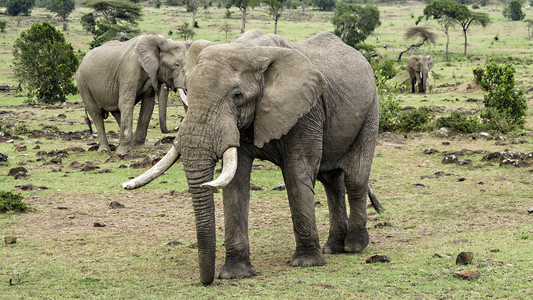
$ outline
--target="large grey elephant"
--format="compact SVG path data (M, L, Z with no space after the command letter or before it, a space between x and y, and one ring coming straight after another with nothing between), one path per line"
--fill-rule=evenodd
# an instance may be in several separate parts
M408 60L408 70L412 87L412 93L415 93L415 86L418 81L418 93L425 93L428 85L427 81L429 77L429 73L431 69L434 65L434 60L430 56L416 55L412 55Z
M379 102L372 69L364 57L333 34L319 34L305 41L289 45L279 37L252 30L234 43L216 45L205 41L195 41L187 53L184 70L189 107L173 146L160 162L140 176L123 184L126 189L137 188L158 177L181 157L192 198L195 212L201 283L210 284L215 276L215 212L213 189L223 188L226 261L218 274L218 278L239 278L253 276L256 272L250 261L248 230L248 220L250 193L250 175L254 158L269 160L280 166L286 186L291 211L296 242L296 250L290 262L291 266L316 266L326 264L321 252L314 210L314 186L317 179L324 185L328 200L330 225L329 236L322 249L324 254L361 252L370 242L366 226L366 196L368 192L368 181L378 132ZM215 164L221 157L223 161L223 170L219 177L213 181ZM350 212L348 217L345 200L347 191Z
M87 112L93 120L97 131L100 152L110 151L108 141L105 133L104 120L110 112L114 116L120 127L120 141L116 153L120 155L126 153L135 145L144 143L149 123L155 103L155 98L159 97L159 124L162 132L167 132L166 117L168 89L174 90L184 87L183 68L183 62L190 42L179 42L164 38L155 34L149 34L140 36L125 42L113 41L108 42L88 52L85 56L76 74L77 84ZM135 134L133 136L133 115L134 105L141 101L141 109Z

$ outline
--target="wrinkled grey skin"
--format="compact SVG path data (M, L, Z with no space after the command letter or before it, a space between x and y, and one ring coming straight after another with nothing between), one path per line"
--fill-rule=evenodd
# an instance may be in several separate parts
M213 179L214 166L228 147L237 146L238 161L236 174L228 185L223 188L226 259L218 274L218 278L240 278L254 276L256 272L250 261L248 226L250 175L254 158L272 161L281 168L287 190L296 242L296 250L290 262L291 266L318 266L326 263L322 253L359 253L370 243L366 225L366 201L368 182L378 131L379 103L372 69L364 57L332 34L319 34L305 41L290 45L277 36L251 31L233 43L216 45L205 41L194 42L187 54L185 64L185 80L189 105L187 114L181 125L174 145L181 156L193 201L196 221L201 283L210 284L215 277L215 211L213 191L199 186ZM321 251L314 210L314 186L317 179L323 184L327 193L330 223L329 236ZM348 217L345 200L347 191L350 212Z
M105 133L104 120L110 112L114 116L120 127L120 141L116 153L120 155L127 153L135 145L143 144L145 140L149 123L155 103L155 98L159 93L159 119L162 132L168 132L166 124L166 114L168 91L164 86L174 90L184 87L183 68L183 61L190 42L176 42L154 34L140 36L125 42L111 41L88 52L85 56L76 74L77 84L86 109L94 123L98 134L99 152L110 152L108 141ZM141 109L135 134L133 134L133 115L134 105L141 101Z
M412 55L408 60L408 70L412 87L412 93L415 93L415 86L418 81L418 93L425 93L428 85L427 81L429 77L429 73L431 69L434 65L434 60L430 56L416 55Z

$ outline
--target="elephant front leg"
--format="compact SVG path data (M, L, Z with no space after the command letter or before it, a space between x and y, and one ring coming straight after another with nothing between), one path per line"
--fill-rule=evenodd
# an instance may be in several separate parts
M135 134L134 139L134 145L140 145L144 144L146 139L149 122L152 115L155 104L155 99L153 96L150 98L145 98L141 103L141 108L139 117Z
M296 243L296 250L290 262L291 266L320 266L326 263L325 259L321 253L315 215L314 190L313 190L316 173L309 169L309 165L296 162L290 166L283 167L283 174L285 181L293 223L293 227Z
M225 242L226 254L225 263L218 274L218 278L226 279L250 277L256 275L256 271L250 261L250 256L248 232L248 222L250 191L250 176L252 163L253 159L241 153L238 153L239 160L236 174L230 184L223 189L223 199L225 230Z
M121 155L127 154L132 148L133 144L133 129L132 131L133 123L133 110L134 102L125 102L119 105L120 115L120 135L119 146L117 147L116 154Z

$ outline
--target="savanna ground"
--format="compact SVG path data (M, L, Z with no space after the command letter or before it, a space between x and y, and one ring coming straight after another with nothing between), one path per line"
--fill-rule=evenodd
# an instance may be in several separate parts
M17 243L0 247L0 299L123 298L151 299L186 298L318 298L335 299L352 298L383 299L387 298L444 299L502 298L529 299L533 293L533 215L527 213L533 206L533 168L500 167L498 162L481 161L486 152L507 151L529 153L533 151L533 109L529 109L525 131L489 140L477 135L454 135L440 137L434 133L403 136L382 135L377 147L371 177L373 190L386 210L382 215L371 214L368 221L371 243L360 255L326 255L327 265L313 268L292 268L287 264L295 248L291 220L285 191L272 190L283 183L279 169L267 161L256 161L251 183L263 189L251 191L250 234L252 261L259 274L254 278L235 280L216 280L212 286L204 287L198 281L196 240L193 214L184 176L179 163L147 187L133 191L122 190L121 183L147 169L153 159L162 156L171 145L164 143L154 114L147 143L123 159L89 150L97 140L87 132L80 96L72 96L64 106L30 106L23 105L24 93L0 93L0 118L29 133L16 134L22 139L5 138L0 141L0 152L9 155L8 162L0 167L0 190L20 192L31 209L25 214L0 214L0 237L17 236ZM457 110L467 113L479 108L483 93L473 82L472 69L484 65L488 57L497 57L516 64L518 86L527 90L528 104L532 106L533 42L527 39L526 23L504 21L499 5L480 9L490 13L494 23L485 28L470 28L468 56L462 57L462 38L459 27L451 31L451 62L444 62L445 36L439 30L437 45L420 49L420 53L431 55L437 60L428 95L403 94L399 96L402 106L434 105L441 115ZM423 4L413 3L380 7L382 26L366 41L377 46L388 45L388 49L379 49L383 57L394 58L411 43L403 39L404 32L422 12ZM8 18L7 32L0 34L0 85L17 83L10 69L12 41L33 22L50 21L61 29L61 22L43 9L34 9L31 17ZM303 15L298 11L285 11L279 26L279 34L292 41L301 40L319 32L332 31L331 14L309 10ZM233 8L233 19L223 19L224 9L212 9L199 11L199 28L195 38L223 42L234 40L239 34L239 11ZM164 35L191 17L181 9L164 7L159 10L146 7L140 27L143 33L154 31ZM76 50L87 53L90 36L81 29L78 21L85 8L79 8L69 18L69 29L65 34ZM322 186L316 184L316 216L322 243L326 240L328 231L327 203ZM224 256L221 194L216 194L217 240L217 270L222 266ZM263 9L257 8L250 13L247 28L272 32L273 24ZM444 151L474 150L459 158L472 160L471 165L443 164ZM184 112L175 99L169 110L169 126L177 125ZM473 265L457 266L454 258L462 251L474 252ZM470 281L455 277L454 272L478 268L481 277ZM365 264L367 257L383 252L391 258L390 263ZM7 176L9 169L22 166L28 170L28 176L17 179ZM226 20L234 28L227 39L220 27ZM405 56L396 80L406 79ZM111 118L106 124L108 131L118 132L118 126ZM108 206L114 200L126 207L113 209ZM438 149L440 153L424 154L427 148ZM118 144L118 135L111 134L111 143Z

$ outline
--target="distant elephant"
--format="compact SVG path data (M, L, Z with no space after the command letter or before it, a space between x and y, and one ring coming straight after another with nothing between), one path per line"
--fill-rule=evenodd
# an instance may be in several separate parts
M155 103L155 98L159 95L159 124L162 132L167 132L166 117L168 89L174 90L184 87L183 68L183 62L190 42L178 42L153 34L139 36L126 42L112 41L108 42L88 52L85 56L76 74L77 84L87 112L93 120L98 134L99 152L110 151L103 121L110 112L119 124L120 128L120 141L116 153L121 155L130 151L133 145L143 144L145 140L149 123ZM133 136L133 115L134 105L141 101L141 110L135 134Z
M201 283L210 284L215 278L215 210L213 189L223 188L226 257L224 265L218 273L218 278L240 278L254 276L256 272L250 261L248 225L250 178L254 158L269 160L281 167L290 206L296 243L296 250L290 262L291 266L316 266L326 264L321 252L315 216L314 186L317 179L323 184L327 195L330 221L329 236L321 251L325 254L361 252L368 244L366 201L368 182L378 132L379 114L379 102L372 68L359 52L343 43L337 36L327 33L317 35L305 41L289 45L279 37L251 30L234 43L216 45L206 41L194 41L187 54L184 69L189 107L173 146L161 161L141 176L122 184L125 189L137 188L158 177L181 157L192 198L195 212ZM219 177L213 181L215 164L221 157L223 161L223 170ZM345 198L347 191L350 214L347 214Z
M434 65L434 60L430 56L416 55L412 55L408 60L408 70L412 87L412 93L415 93L415 86L418 81L418 93L425 93L427 89L427 81L429 77L429 73L431 69Z

